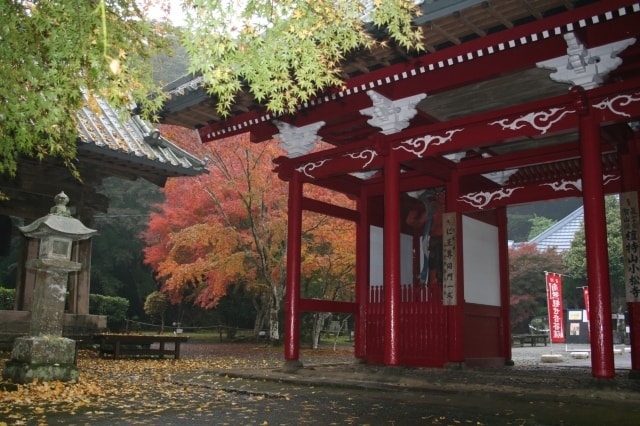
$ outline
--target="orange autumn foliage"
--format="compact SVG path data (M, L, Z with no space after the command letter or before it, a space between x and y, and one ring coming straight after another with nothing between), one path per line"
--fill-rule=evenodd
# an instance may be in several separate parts
M274 141L258 144L251 143L246 134L202 145L198 143L193 131L163 125L163 134L198 156L208 158L209 174L191 177L169 179L164 189L166 200L152 215L147 230L142 234L146 242L145 262L153 268L164 291L175 304L188 295L196 295L195 303L206 308L214 308L230 283L244 281L263 287L278 299L283 297L285 283L288 185L273 172L273 159L283 154ZM305 213L303 223L304 235L314 241L305 252L306 259L316 256L308 263L316 267L302 268L305 274L317 273L318 268L347 263L354 264L355 234L337 230L335 220L321 215L309 215ZM310 185L305 185L305 196L349 204L346 199ZM331 254L311 248L318 245L332 246Z

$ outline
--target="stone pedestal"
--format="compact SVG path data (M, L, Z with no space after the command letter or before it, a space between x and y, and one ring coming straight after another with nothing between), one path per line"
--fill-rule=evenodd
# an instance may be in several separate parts
M31 336L45 335L58 336L62 335L64 323L64 313L68 276L69 272L79 271L81 266L78 262L56 259L34 259L26 264L27 268L35 270L36 282L34 293L30 331Z
M69 200L63 192L55 197L56 203L50 214L35 221L31 224L20 228L25 236L39 241L38 258L30 260L25 266L35 274L35 286L33 296L30 330L30 336L17 338L14 342L11 361L6 362L3 371L3 378L18 383L27 383L37 379L43 381L76 381L79 375L75 364L76 348L75 341L62 337L65 302L69 273L80 271L82 264L70 260L73 242L88 239L97 232L84 226L80 221L71 217L66 206Z
M20 337L15 340L12 352L11 360L5 363L3 374L3 379L10 379L17 383L29 383L36 379L43 381L59 380L64 381L77 381L79 374L75 364L76 344L74 340L58 336L41 335L43 336Z

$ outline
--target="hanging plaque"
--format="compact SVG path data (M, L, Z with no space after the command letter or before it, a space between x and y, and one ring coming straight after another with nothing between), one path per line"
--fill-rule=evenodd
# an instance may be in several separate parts
M640 225L637 192L633 191L631 192L625 192L620 195L620 207L621 227L623 243L623 257L625 273L625 293L627 302L640 302L640 253L639 242Z
M456 212L443 213L443 279L443 305L448 306L452 306L457 305L457 216Z

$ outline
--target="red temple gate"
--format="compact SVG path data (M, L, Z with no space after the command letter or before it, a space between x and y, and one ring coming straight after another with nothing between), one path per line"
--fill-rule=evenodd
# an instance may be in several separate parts
M570 5L562 1L528 1L543 12L523 15L506 0L496 0L463 8L459 13L493 22L498 25L465 37L465 22L453 15L437 18L424 26L431 53L377 62L386 52L379 52L368 70L362 72L362 61L344 66L349 75L343 87L328 91L300 107L300 113L280 118L255 108L224 121L197 126L203 143L249 130L256 142L295 136L305 146L320 138L333 145L331 149L278 159L276 170L290 184L286 312L285 361L294 364L298 362L299 316L305 309L356 314L356 356L369 362L396 365L442 366L451 363L496 364L511 361L506 206L569 197L581 197L584 203L591 318L592 374L600 379L614 377L610 296L604 204L604 194L627 192L637 195L640 95L640 2L625 0L596 1ZM356 301L348 304L304 300L300 296L300 232L302 213L307 209L354 220L357 228ZM406 227L404 205L407 192L445 188L442 263L442 275L435 281L418 282L403 275L407 257L411 258L413 275L418 270L416 256L407 255L405 236L415 236ZM310 183L345 194L357 201L357 209L347 212L334 206L315 204L303 197L303 186ZM631 321L632 370L640 372L640 284L631 283L627 297ZM371 259L371 226L382 229L382 245ZM442 42L432 29L447 28L445 33L458 35ZM371 269L378 261L383 265L378 277ZM172 118L181 125L190 112ZM290 135L278 123L284 122L295 131Z

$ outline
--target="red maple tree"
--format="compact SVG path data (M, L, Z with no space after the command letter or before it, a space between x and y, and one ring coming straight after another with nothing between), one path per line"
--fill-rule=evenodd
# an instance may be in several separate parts
M208 174L191 177L169 179L164 189L166 200L152 216L143 237L147 244L145 251L145 262L153 267L162 288L174 304L192 296L195 304L212 309L226 293L227 286L235 282L248 282L258 296L256 332L267 322L270 340L279 340L278 317L285 291L287 212L288 185L272 172L274 159L282 154L275 141L258 144L251 143L247 135L236 136L213 143L199 144L194 133L181 128L163 126L163 134L199 156L208 158ZM303 268L307 275L317 274L319 268L330 253L344 253L349 241L353 252L355 235L330 230L332 221L323 216L305 214L303 220L304 234L315 242L306 245L304 257L315 256L314 268ZM321 189L307 185L304 194L328 199ZM331 203L351 204L345 197L337 197L333 194ZM339 267L345 269L344 262L353 262L353 257L343 256ZM331 248L323 251L313 248L320 246Z

